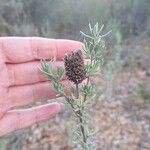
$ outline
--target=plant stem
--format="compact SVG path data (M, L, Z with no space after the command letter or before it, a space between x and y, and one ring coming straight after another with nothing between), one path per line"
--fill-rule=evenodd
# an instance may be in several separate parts
M79 86L80 85L76 84L76 97L78 100L79 96Z
M83 116L82 112L84 109L84 107L81 107L81 110L78 111L76 115L78 116L80 124L80 129L82 134L83 142L86 144L87 141L85 133L85 129L83 124L83 120L82 116ZM76 84L76 94L77 98L76 96L77 100L79 97L79 86L80 85ZM84 145L83 148L84 150Z
M87 97L87 94L84 94L83 102L85 102ZM86 85L88 86L90 79L91 78L87 77L87 81Z
M79 116L80 126L83 138L83 141L86 145L87 141L87 138L85 134L85 129L83 125L83 119L82 118L83 114L82 113L84 109L84 106L82 106L80 112L79 110L79 114L80 118ZM90 61L91 59L90 64L94 63L93 62L93 55L92 55L95 48L95 46L94 46L91 52L91 56ZM87 98L87 94L84 94L83 103L85 102ZM86 85L88 86L90 79L89 75L87 78L87 81ZM78 89L77 88L77 84L76 87L77 91Z
M85 129L83 123L82 115L83 117L83 115L81 111L79 111L80 115L79 119L80 123L80 127L83 139L83 141L86 145L87 142L87 139L85 133Z
M92 49L91 51L90 64L90 66L93 62L93 51L95 50L96 44L95 46L94 43L93 38L91 42L92 44L93 45L94 45ZM86 85L88 86L90 79L89 75L87 78L87 82ZM87 94L85 94L83 100L83 102L85 102L87 97Z

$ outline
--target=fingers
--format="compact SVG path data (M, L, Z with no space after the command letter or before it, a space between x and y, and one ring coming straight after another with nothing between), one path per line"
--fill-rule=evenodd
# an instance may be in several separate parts
M0 88L4 87L2 88L7 87L8 87L9 83L9 78L8 77L6 65L0 61ZM1 55L1 54L0 53L0 55Z
M31 62L16 64L7 64L6 67L7 65L7 70L9 81L9 86L22 85L30 84L48 80L46 76L44 74L39 68L40 68L40 65L39 61L35 61ZM56 71L57 67L58 66L62 66L64 69L64 62L62 61L57 61L54 68L55 70L53 71ZM87 64L89 61L90 60L85 60L85 64ZM5 79L4 81L6 81Z
M10 63L20 63L25 62L42 59L49 59L53 57L57 57L57 60L61 60L64 56L65 53L76 49L82 49L83 45L81 42L74 41L68 40L60 40L44 38L34 37L4 37L0 38L0 44L2 45L2 49L3 53L5 56L5 62Z
M7 65L7 70L9 81L9 86L11 86L31 84L43 81L47 81L48 80L46 76L44 74L39 68L40 68L40 64L39 61L35 61L31 62L16 64L7 64L6 67ZM54 68L55 70L53 71L57 71L57 66L62 66L64 69L64 62L62 61L56 61ZM85 59L87 60L84 60L85 64L89 63L89 60ZM5 79L4 81L6 81Z
M3 106L4 99L6 91L6 89L1 87L0 88L0 120L1 118L4 114L5 112L5 108Z
M54 116L59 112L61 108L60 104L56 103L50 103L52 104L47 104L43 105L28 109L23 109L10 111L6 113L4 117L0 120L0 136L2 136L13 131L24 128L31 126L33 124L37 123L41 121L44 121Z
M45 100L53 98L56 98L56 94L57 94L54 90L52 83L48 82L50 81L45 82L41 82L43 80L47 80L40 74L42 73L36 73L37 69L36 64L32 65L28 67L28 65L22 69L21 63L20 65L19 63L17 67L13 67L16 65L15 63L12 68L11 67L9 67L8 71L16 72L11 74L15 74L15 78L14 79L14 75L9 75L11 80L11 85L18 85L9 87L7 92L5 92L5 95L2 102L3 104L3 109L6 110L7 110L14 107L21 106L28 104L33 103L37 101ZM61 82L65 85L65 92L68 93L69 93L69 87L67 84L68 82L66 81ZM62 62L57 62L57 65L62 65ZM41 80L40 82L34 83L35 82L39 80ZM87 60L84 62L86 63L89 61ZM11 71L13 70L11 69L14 68L15 71ZM29 83L27 84L24 83Z
M8 93L6 93L6 98L3 102L3 109L7 110L12 108L15 107L22 106L36 102L41 101L42 101L58 97L57 94L54 89L52 83L48 82L44 82L28 85L20 86L10 87ZM65 85L67 85L67 81L64 80L62 83L63 83L65 87L65 91L66 93L69 92L69 88Z
M40 62L38 61L34 61L32 62L23 63L17 64L7 64L7 68L8 72L7 70L9 77L9 82L10 80L9 86L20 85L30 84L39 82L48 80L46 76L42 72L39 68L40 68ZM58 68L57 67L57 66L61 66L63 67L64 65L62 61L57 61L55 65L56 65L54 69Z

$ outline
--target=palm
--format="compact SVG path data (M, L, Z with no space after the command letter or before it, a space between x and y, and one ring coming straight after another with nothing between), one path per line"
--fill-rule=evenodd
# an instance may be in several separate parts
M40 38L20 38L14 37L16 38L0 38L0 42L1 46L0 51L0 136L15 130L26 127L40 121L48 119L50 116L54 116L60 109L60 105L56 103L48 104L36 107L33 107L29 109L16 109L19 107L39 101L49 99L55 97L55 93L49 88L52 88L49 83L46 79L41 73L38 68L39 64L39 60L42 58L46 59L50 59L52 57L57 57L57 63L62 64L62 59L64 55L67 51L76 49L81 48L82 44L78 42L66 40L55 40Z

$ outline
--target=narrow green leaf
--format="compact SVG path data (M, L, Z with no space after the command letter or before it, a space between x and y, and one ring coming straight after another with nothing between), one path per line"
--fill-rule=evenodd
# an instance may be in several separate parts
M54 89L57 90L55 91L61 94L65 93L64 92L64 85L60 83L57 82L53 82Z
M90 33L92 33L92 29L93 30L90 23L89 24Z
M89 96L94 94L95 92L95 90L93 86L89 85L84 85L82 91L84 94L89 95Z
M57 68L57 78L59 81L62 80L62 79L64 75L64 71L63 67L59 66Z
M86 37L92 39L92 36L88 35L81 31L80 32L81 34Z
M91 75L95 73L97 70L98 72L98 70L100 67L100 61L99 60L95 60L93 64L86 65L86 71L87 75Z
M85 41L87 40L84 40L85 50L87 59L89 59L91 55L91 49L90 51L91 47L90 45L87 45L89 44Z
M95 28L95 32L98 33L99 27L98 22L97 22L94 27Z
M98 34L99 36L104 27L104 23L99 30Z
M54 76L52 71L49 67L45 60L41 60L41 66L40 70L50 79L48 80L54 80Z

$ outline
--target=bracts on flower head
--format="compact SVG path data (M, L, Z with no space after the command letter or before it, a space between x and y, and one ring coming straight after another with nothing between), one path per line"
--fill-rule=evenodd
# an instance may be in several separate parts
M78 50L74 51L65 55L64 60L66 75L70 81L74 82L74 84L78 84L82 82L86 77L86 72L84 63L83 59L82 52L81 50Z

